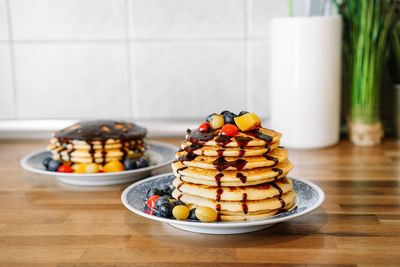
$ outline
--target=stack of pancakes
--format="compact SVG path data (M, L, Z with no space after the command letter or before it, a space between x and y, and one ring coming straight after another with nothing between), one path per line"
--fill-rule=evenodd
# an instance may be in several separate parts
M122 161L125 157L135 158L142 157L144 153L145 148L143 139L146 135L146 129L129 122L106 120L92 120L88 121L82 121L59 131L55 133L46 150L51 151L53 160L60 160L64 162L69 162L73 164L78 163L88 163L92 162L100 164L104 164L111 161L116 160Z
M292 164L287 160L288 154L287 150L279 146L281 134L272 130L261 128L248 132L240 132L236 137L228 137L221 134L219 130L211 132L202 133L197 130L187 130L186 140L182 143L181 150L176 153L176 160L172 166L176 178L173 182L175 189L172 194L174 198L196 206L208 206L218 211L218 220L227 221L253 220L274 215L283 210L289 210L295 207L295 193L292 186L292 181L285 177L292 168Z

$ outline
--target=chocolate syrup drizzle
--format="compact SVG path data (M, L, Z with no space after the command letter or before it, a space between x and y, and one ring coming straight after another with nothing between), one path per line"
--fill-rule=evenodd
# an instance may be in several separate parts
M122 146L121 146L120 150L123 154L122 158L125 158L127 153L123 145L126 143L130 144L131 141L137 141L141 140L145 137L147 132L146 129L130 122L107 120L84 120L63 129L55 133L54 136L63 147L58 153L61 159L61 152L67 149L68 145L72 145L72 140L84 140L89 146L89 152L92 162L95 162L95 157L94 141L101 142L102 164L104 164L106 160L106 156L105 145L107 140L110 139L120 140ZM68 160L69 160L74 149L68 152ZM129 149L134 149L134 146L128 145Z
M246 183L247 179L247 177L243 174L239 172L236 174L237 179L238 177L242 183Z
M212 163L217 170L221 172L222 171L230 167L236 168L237 170L241 170L246 165L247 161L243 159L238 159L234 161L228 161L224 158L226 157L218 157L217 159L212 162Z

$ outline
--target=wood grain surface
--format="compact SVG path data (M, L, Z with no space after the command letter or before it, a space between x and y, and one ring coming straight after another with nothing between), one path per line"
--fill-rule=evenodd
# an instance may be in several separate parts
M345 141L334 147L310 151L290 150L289 158L296 165L290 176L308 179L320 185L326 193L326 200L322 207L310 214L290 221L278 224L269 229L249 234L219 236L196 234L175 229L165 224L145 219L131 213L120 203L120 194L127 185L91 188L69 186L59 183L52 177L37 175L24 171L19 165L20 159L29 152L46 146L46 141L0 141L0 266L231 266L331 265L338 266L400 266L400 146L393 141L386 141L382 146L371 148L357 148ZM162 139L178 145L178 139Z

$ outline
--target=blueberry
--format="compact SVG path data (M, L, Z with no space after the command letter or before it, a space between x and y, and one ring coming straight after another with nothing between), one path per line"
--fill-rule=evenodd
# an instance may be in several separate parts
M148 190L146 194L147 199L148 198L154 195L158 195L161 196L162 194L162 193L159 189L155 188L152 188Z
M221 112L221 114L224 118L226 124L235 124L234 119L237 115L235 113L228 111L225 111Z
M237 115L240 116L241 116L250 112L245 111L242 111Z
M170 186L168 185L162 185L159 189L162 191L169 191L170 190Z
M173 192L175 188L173 185L168 191L168 195L172 195L172 191Z
M137 166L136 161L131 159L132 158L127 157L123 162L125 169L126 170L132 170L137 168Z
M183 201L177 200L174 202L173 201L174 206L182 205L186 206L186 205Z
M156 202L156 206L155 206L157 211L158 211L160 206L165 203L169 203L170 201L169 202L169 197L167 196L163 196L159 198Z
M198 219L195 214L195 210L196 210L194 207L192 210L191 208L188 219L191 220L198 220Z
M57 170L61 164L61 161L57 160L50 160L48 164L48 166L47 170L50 171L55 171L53 172L57 171Z
M209 122L210 122L212 116L216 114L217 113L213 113L211 114L206 117L206 121Z
M47 169L48 169L49 164L52 159L51 157L49 157L45 158L42 162L43 166Z
M169 202L164 202L166 203L163 203L159 206L157 214L158 216L166 218L171 218L172 216L172 210L174 206L173 204Z
M135 160L135 161L137 168L141 168L148 167L149 165L149 164L146 159L142 158L139 158Z

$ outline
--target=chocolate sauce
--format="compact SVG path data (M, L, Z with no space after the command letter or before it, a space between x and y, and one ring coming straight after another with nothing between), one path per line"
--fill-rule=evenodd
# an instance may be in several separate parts
M239 151L239 157L240 157L244 156L245 152L245 150L241 149Z
M246 214L248 213L248 205L246 203L242 203L242 209L245 215Z
M218 188L216 192L217 193L216 196L216 201L219 202L221 201L221 196L223 192L223 189L222 188Z
M93 141L107 141L108 139L133 140L143 139L147 133L146 129L139 126L135 124L129 122L109 120L85 120L77 123L61 130L55 133L55 138L59 139L60 142L65 143L69 143L70 140L83 140L89 143Z
M273 157L269 155L264 154L264 156L267 160L274 161L274 162L273 166L277 165L279 162L279 160L275 157Z
M188 168L187 166L183 166L183 167L177 169L176 171L179 175L181 173L179 172Z
M221 214L219 212L217 215L217 221L221 221Z
M216 206L216 210L218 213L221 209L221 205L218 203ZM217 216L218 218L218 215L220 215L219 213ZM219 219L217 219L217 220L218 220Z
M187 153L187 154L179 156L178 159L178 161L182 162L187 161L191 161L195 159L198 155L196 155L192 153Z
M238 144L240 148L242 148L246 146L252 139L253 138L242 136L238 136L234 137L235 140Z
M235 169L240 170L246 165L247 161L243 159L238 159L234 161L225 161L227 160L223 157L218 157L217 159L212 162L212 163L217 170L221 172L222 171L230 167L237 168Z
M181 199L183 195L184 194L180 194L177 198L178 200L182 200Z
M248 206L246 202L247 200L247 195L248 194L244 193L242 195L242 209L245 215L246 214L248 213Z
M215 180L216 182L218 187L222 186L221 185L221 178L225 175L222 173L217 173L219 174L215 175Z
M281 197L283 194L283 192L281 188L275 183L271 183L272 186L277 189L279 193L279 197Z
M218 149L217 152L219 157L223 156L223 155L225 151L225 149Z
M221 134L220 134L216 137L215 141L217 144L218 145L224 147L229 143L232 141L231 138L231 137Z
M281 203L281 208L285 207L286 205L285 201L281 198L279 197L278 199Z
M201 149L203 146L202 144L194 143L192 143L192 144L183 148L183 150L187 152L192 154L195 150Z
M236 175L236 177L240 179L242 183L246 183L247 179L247 177L241 173L239 171Z
M193 130L187 129L186 134L187 132L187 136L186 139L195 144L203 144L213 139L217 134L215 131L208 131L200 132L196 129Z
M177 190L181 191L180 190L181 186L185 183L183 182L182 182L177 186Z
M270 136L262 132L258 129L256 130L252 130L245 133L256 138L260 139L264 141L268 144L272 142L273 140L272 136Z

